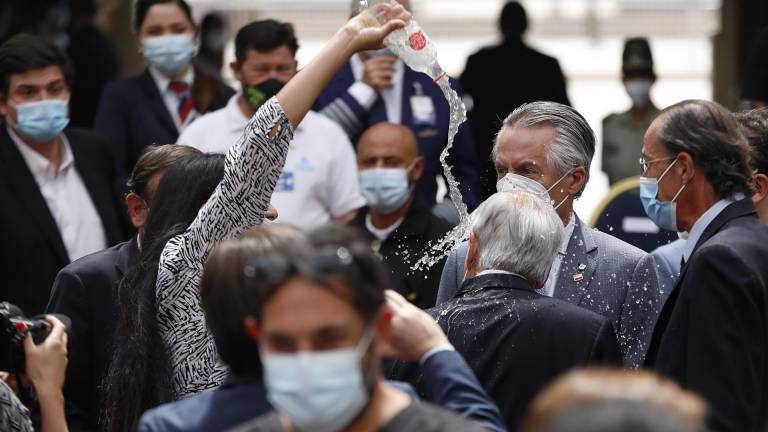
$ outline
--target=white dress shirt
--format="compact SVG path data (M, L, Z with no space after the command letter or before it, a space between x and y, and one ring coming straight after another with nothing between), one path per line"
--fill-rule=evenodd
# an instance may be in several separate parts
M365 201L360 193L355 153L352 145L341 127L321 114L309 111L295 131L283 169L272 197L272 203L279 213L275 222L291 224L304 229L311 229L325 224L365 205ZM203 115L185 130L178 139L179 143L189 145L205 152L226 153L244 134L244 130L249 120L239 107L239 94L232 97L224 108Z
M403 86L405 66L402 60L398 59L395 63L395 69L392 79L393 87L381 90L380 95L384 102L389 122L396 123L401 123L402 117L402 106ZM371 87L361 81L364 73L364 64L356 54L351 58L350 63L354 77L356 81L348 90L348 91L362 107L368 110L372 107L376 100L376 91Z
M575 219L572 213L568 223L565 227L561 244L557 254L554 259L551 269L544 287L538 291L540 294L553 297L562 260L567 252L567 248L573 233L575 224Z
M181 96L177 93L169 89L169 85L172 80L167 77L150 65L149 71L158 89L178 131L181 132L198 117L199 113L193 107L182 125L178 111L181 100ZM194 68L190 66L184 77L179 81L189 85L189 93L188 97L191 97L191 91L194 80Z
M73 261L81 257L106 248L107 244L105 232L99 215L82 179L76 169L73 154L66 136L61 133L62 159L58 170L50 161L27 145L9 127L8 132L33 176L57 226L70 260Z

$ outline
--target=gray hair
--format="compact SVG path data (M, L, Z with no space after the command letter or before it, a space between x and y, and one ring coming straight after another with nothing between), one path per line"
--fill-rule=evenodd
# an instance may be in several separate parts
M535 284L543 284L546 280L563 236L563 223L549 202L527 192L518 191L496 193L483 202L471 215L470 228L477 238L478 246L478 264L480 268L488 270L503 270L523 275Z
M749 145L738 122L732 113L722 106L714 102L701 100L686 100L673 105L663 110L659 115L662 123L658 133L659 142L674 156L684 151L692 157L695 167L702 169L718 198L726 198L740 192L748 195L752 195L752 173L749 163Z
M500 139L507 128L518 126L526 128L547 125L554 127L556 135L554 141L547 147L547 162L550 168L554 169L559 177L564 175L569 171L580 166L585 168L588 181L591 163L595 150L595 139L594 132L582 115L569 106L554 102L544 101L538 101L521 105L510 114L504 121L496 137L491 156L492 162L496 163L497 151ZM583 188L575 196L579 197L583 191Z

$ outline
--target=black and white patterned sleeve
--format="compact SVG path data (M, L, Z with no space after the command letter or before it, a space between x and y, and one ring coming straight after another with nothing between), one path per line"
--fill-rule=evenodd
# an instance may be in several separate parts
M29 412L6 383L0 380L0 431L17 432L32 432L34 431Z
M156 287L158 326L169 352L173 374L174 390L178 398L216 386L222 382L226 374L226 368L219 362L214 342L207 328L199 298L199 286L206 258L215 245L222 240L234 237L262 222L268 208L271 196L283 167L290 142L293 136L293 129L277 99L273 98L260 108L248 124L243 135L226 155L224 178L204 205L190 226L184 233L169 240L160 257Z

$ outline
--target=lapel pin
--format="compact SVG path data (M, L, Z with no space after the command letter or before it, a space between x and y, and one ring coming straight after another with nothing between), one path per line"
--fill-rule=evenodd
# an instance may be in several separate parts
M583 272L587 267L585 264L582 263L578 265L578 270Z
M584 278L583 274L581 273L576 273L578 274L574 274L573 277L574 282L579 282L583 280Z

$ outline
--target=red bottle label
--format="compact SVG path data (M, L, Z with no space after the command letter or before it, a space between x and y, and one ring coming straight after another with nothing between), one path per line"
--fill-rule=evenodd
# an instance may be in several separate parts
M423 32L419 31L414 33L409 36L409 40L410 48L416 51L419 51L425 48L427 44L427 39Z

